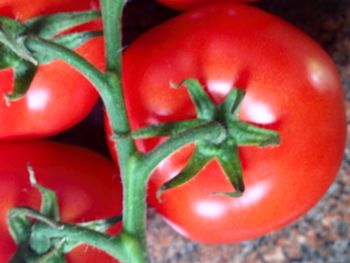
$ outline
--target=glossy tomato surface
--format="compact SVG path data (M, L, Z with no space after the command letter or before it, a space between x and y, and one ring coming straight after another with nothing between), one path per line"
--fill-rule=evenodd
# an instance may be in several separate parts
M98 0L42 0L37 0L28 2L28 0L0 0L0 14L6 16L14 18L23 21L38 15L44 15L59 12L79 11L83 10L92 9L96 9L98 6Z
M185 88L177 89L170 88L170 82L178 83L187 78L197 78L215 103L220 104L231 89L238 87L246 91L239 113L239 120L278 131L282 140L277 147L240 147L239 152L243 168L243 174L246 190L240 198L233 198L212 194L216 192L229 192L234 190L224 175L216 160L212 160L197 176L183 185L162 193L163 202L156 201L155 192L160 186L180 172L186 164L193 149L193 144L183 148L161 163L152 176L150 183L150 202L165 219L181 233L194 240L211 243L221 243L234 242L258 237L287 224L301 216L321 198L336 176L342 159L345 141L345 114L342 89L337 70L330 58L313 40L291 25L278 18L247 5L221 4L186 13L153 29L139 38L126 50L124 58L124 88L128 112L134 129L161 122L195 118L195 108ZM163 139L147 141L138 141L139 149L148 151Z
M48 64L40 65L26 96L19 100L11 103L10 107L7 106L3 95L13 90L13 73L12 69L0 70L0 124L0 139L44 137L56 134L75 125L85 117L92 109L98 99L98 95L95 89L89 81L77 71L61 60L57 60ZM18 17L22 19L31 17L35 15L64 11L74 11L88 8L94 3L91 1L76 1L72 6L68 5L70 1L34 1L35 12L22 13L19 7L28 7L27 1L0 1L0 15L6 15ZM104 70L104 58L103 37L96 37L77 48L76 51L100 69ZM101 23L91 23L83 28L81 26L78 30L90 30L101 29ZM6 13L6 7L11 10L10 14Z
M220 2L243 3L250 3L255 2L260 0L156 0L159 2L164 5L175 9L182 10L189 10L198 7L211 4L216 4Z
M53 190L58 196L61 220L67 222L81 222L105 218L121 214L122 208L122 194L120 178L113 163L96 153L83 148L46 141L27 141L23 142L0 142L0 262L7 262L15 251L16 247L7 229L6 218L9 209L16 206L29 206L36 209L40 209L40 195L37 190L30 186L29 177L26 166L28 161L33 167L38 183ZM94 248L82 245L73 250L67 257L68 261L73 263L88 262L117 262L106 254ZM114 233L120 230L120 225L110 229Z

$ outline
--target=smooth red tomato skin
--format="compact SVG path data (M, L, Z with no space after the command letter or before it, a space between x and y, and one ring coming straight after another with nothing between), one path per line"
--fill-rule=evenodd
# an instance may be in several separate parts
M216 4L224 2L239 3L250 3L260 1L258 0L156 0L159 2L164 5L175 9L182 10L191 10L198 7L211 4Z
M281 227L301 216L321 198L336 176L342 159L345 143L346 129L343 93L336 67L327 54L312 40L302 32L282 20L257 9L243 5L221 4L186 13L150 31L134 42L124 53L124 89L128 111L133 129L161 122L195 118L195 109L185 88L175 89L170 88L169 81L178 83L187 78L198 78L216 103L222 102L230 89L237 86L246 90L239 114L241 120L278 131L281 138L280 146L263 148L251 147L240 147L239 152L243 167L243 173L246 190L241 198L212 195L216 192L234 191L217 163L214 159L193 179L184 185L165 192L162 196L163 202L157 202L155 191L184 167L193 149L192 145L182 148L161 164L153 174L149 186L150 202L164 218L180 232L193 240L210 243L227 243L255 238ZM138 141L140 149L147 151L160 141Z
M26 141L24 142L0 142L0 149L0 262L7 262L14 253L16 246L7 229L6 218L9 209L16 206L29 206L36 209L40 209L40 196L37 190L30 186L28 173L26 167L28 162L32 165L38 182L54 191L58 196L61 218L64 222L80 222L110 217L120 214L122 210L122 189L120 179L114 165L109 161L92 151L78 147L46 141ZM117 262L108 255L94 248L82 244L67 255L68 262ZM114 233L120 230L120 225L110 229Z
M8 107L4 99L0 99L0 121L2 124L0 127L0 139L26 138L45 137L56 134L73 126L87 116L95 104L98 98L98 94L90 82L77 71L63 61L57 60L49 64L40 66L35 76L28 92L22 99L15 101ZM104 69L103 55L103 39L99 37L88 42L77 48L77 52L83 55L87 59L101 69ZM1 95L11 91L13 86L13 73L11 69L0 71L0 80L1 78L0 91Z
M7 106L4 98L4 94L12 91L13 87L13 73L12 69L0 70L0 118L0 139L34 138L51 136L69 128L75 125L87 116L94 106L98 99L98 94L93 86L83 75L61 60L56 60L48 64L40 66L35 76L28 92L25 97L17 101L12 102L10 107ZM12 1L8 2L0 0L0 14L25 19L38 15L64 11L75 11L90 8L93 4L93 0L77 1L73 6L67 6L68 1L39 1L34 3L32 7L36 11L25 12L19 11L24 6L29 6L25 1ZM102 37L97 37L76 48L77 52L101 70L104 70L104 45ZM88 23L74 30L75 31L101 29L101 22ZM8 15L1 7L8 7L11 11Z
M0 0L0 14L14 18L23 21L38 15L44 15L53 13L58 12L62 12L79 11L89 9L94 9L98 8L98 0L44 0L40 0L30 1L29 5L27 0Z

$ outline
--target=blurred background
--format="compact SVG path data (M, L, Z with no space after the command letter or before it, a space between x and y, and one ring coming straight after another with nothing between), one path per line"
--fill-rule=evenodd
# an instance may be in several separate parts
M154 263L250 263L309 262L350 263L350 146L348 142L341 169L336 180L318 205L296 222L282 230L276 231L259 239L237 244L223 245L218 246L197 244L183 238L166 225L160 217L150 208L148 215L148 236L151 256ZM334 60L340 72L346 97L346 104L348 124L350 120L350 0L261 0L256 6L283 18L306 32L323 47ZM156 3L152 0L130 0L126 8L123 22L124 28L124 45L126 46L141 34L156 25L178 14L178 12L171 10ZM82 123L54 139L91 148L109 157L104 139L103 122L103 108L100 102L94 110Z

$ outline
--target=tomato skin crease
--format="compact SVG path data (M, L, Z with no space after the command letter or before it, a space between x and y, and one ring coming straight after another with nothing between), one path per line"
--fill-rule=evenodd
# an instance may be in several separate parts
M346 136L346 123L343 92L336 67L327 54L311 39L299 30L278 18L252 7L232 4L217 4L185 13L153 29L139 38L126 50L123 63L124 71L123 79L126 102L133 129L161 122L182 120L195 118L195 110L185 88L175 90L170 88L169 82L179 83L187 78L198 78L215 103L220 104L231 88L239 87L247 91L239 113L240 120L278 131L282 140L278 147L240 147L239 152L243 168L243 176L246 189L242 197L234 199L212 194L216 192L232 192L232 188L215 159L186 184L163 193L161 203L156 199L155 194L158 188L181 171L188 161L193 149L193 145L182 148L161 164L152 175L149 187L149 202L175 229L192 240L208 243L230 243L259 237L294 221L316 204L334 180L342 160ZM138 140L138 148L147 152L165 138L148 140Z
M30 185L28 172L26 168L28 161L33 168L37 181L55 192L58 196L61 219L66 222L76 223L110 217L121 214L122 208L122 188L120 178L114 164L93 151L75 146L46 141L32 140L33 141L10 142L0 142L0 176L1 180L0 189L0 262L7 262L16 250L16 246L9 233L7 227L6 219L9 209L18 206L27 206L36 209L40 209L40 193ZM71 251L67 256L68 262L117 262L105 253L83 244ZM121 228L120 223L116 226L111 228L110 232L116 234Z
M85 118L90 112L98 100L98 94L92 84L81 74L66 63L60 60L56 60L52 62L44 65L40 65L27 94L21 99L17 101L12 101L9 108L3 96L13 90L13 72L12 68L0 70L0 122L4 124L0 126L0 140L7 139L41 138L57 134L73 126ZM27 11L24 7L29 5L24 1L0 1L0 15L4 15L24 21L34 16L67 11L80 11L98 7L95 0L80 0L71 5L69 1L34 1L33 5ZM102 71L104 68L104 45L102 37L97 37L88 41L75 50ZM101 21L94 21L80 26L66 32L79 32L85 30L101 30Z

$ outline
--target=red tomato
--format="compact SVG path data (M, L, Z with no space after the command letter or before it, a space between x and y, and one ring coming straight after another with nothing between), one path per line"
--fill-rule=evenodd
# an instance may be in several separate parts
M217 4L218 2L222 2L241 3L249 3L258 1L260 0L156 0L159 2L164 5L175 9L182 10L188 10L193 9L197 7L206 5L211 4Z
M194 240L211 243L225 243L255 238L285 225L301 216L321 198L336 176L342 159L346 136L345 114L342 88L336 68L329 56L310 38L287 22L257 9L245 5L221 4L186 13L153 29L138 39L126 50L124 58L124 89L128 111L133 129L161 122L195 118L195 108L185 88L177 89L170 88L170 81L178 83L188 78L197 78L214 101L219 104L233 87L240 87L246 91L239 113L239 120L278 131L282 142L276 147L239 147L246 189L242 197L236 198L215 195L211 193L234 191L216 160L212 160L195 178L181 186L164 192L162 196L163 202L157 202L155 192L160 186L180 172L185 165L193 149L193 145L182 148L161 164L153 174L149 186L151 203L164 218L181 233ZM139 142L140 149L149 150L153 145L144 140Z
M88 9L96 9L98 6L98 0L43 0L39 0L31 1L29 5L27 0L0 0L0 14L3 15L18 19L23 21L38 15L47 14L58 12L78 11Z
M40 196L37 190L30 186L29 177L26 166L28 162L32 165L38 182L44 186L50 188L57 194L59 202L61 219L66 222L80 222L105 218L121 214L122 208L122 191L120 179L114 165L99 155L89 150L74 146L45 141L28 141L24 142L4 142L0 143L0 218L0 262L7 262L17 248L7 229L6 218L9 209L16 206L29 206L36 209L40 209ZM70 262L117 262L108 255L94 248L82 245L72 251L67 257ZM120 225L113 227L112 233L116 233L120 229Z
M25 97L17 101L12 102L10 107L7 106L4 98L4 94L10 92L13 88L13 74L12 69L0 70L0 121L2 124L0 127L0 139L24 137L46 137L60 132L74 125L83 119L92 109L98 99L98 95L96 91L89 81L73 68L62 61L56 60L51 63L40 66L36 74L29 90ZM72 7L67 5L68 1L63 1L66 5L61 4L62 1L35 1L28 6L36 9L35 12L21 12L23 6L28 7L26 1L0 1L0 15L7 14L1 7L11 7L11 14L22 19L25 19L34 15L50 13L54 11L78 10L89 7L94 2L90 1L76 1ZM100 69L104 69L104 58L103 37L96 37L81 46L75 50ZM97 23L93 23L88 25L90 29L102 28ZM53 10L53 7L58 8Z

